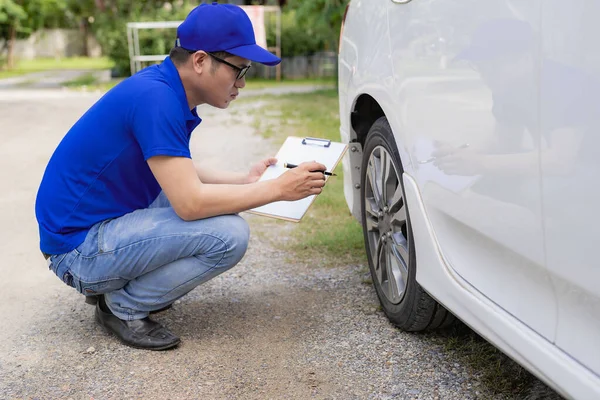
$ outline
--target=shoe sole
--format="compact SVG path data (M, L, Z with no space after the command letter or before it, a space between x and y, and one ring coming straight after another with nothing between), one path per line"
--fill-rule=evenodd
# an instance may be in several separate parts
M111 330L108 327L104 325L99 316L98 313L95 313L95 319L98 324L108 333L112 336L116 337L121 343L130 347L138 349L147 350L157 351L166 350L176 347L180 344L180 340L178 340L174 343L159 347L148 347L138 346L134 344L129 343L123 340L119 337Z

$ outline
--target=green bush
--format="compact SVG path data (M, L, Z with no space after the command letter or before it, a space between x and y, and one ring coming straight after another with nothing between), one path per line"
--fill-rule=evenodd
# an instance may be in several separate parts
M309 36L315 38L319 43L319 50L336 51L338 43L342 19L348 0L288 0L286 9L291 10L295 10L295 21L297 25L301 27L301 35Z
M300 55L310 55L325 48L325 42L323 38L313 32L310 26L306 27L300 25L297 20L296 11L292 9L287 9L282 13L281 30L281 49L283 57L290 57ZM276 18L275 14L270 14L267 26L267 41L269 46L276 46Z

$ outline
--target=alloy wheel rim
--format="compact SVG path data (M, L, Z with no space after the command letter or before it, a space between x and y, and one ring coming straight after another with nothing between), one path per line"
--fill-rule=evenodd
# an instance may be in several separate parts
M382 293L390 303L397 304L401 302L406 290L408 280L409 246L407 231L407 214L401 182L401 177L390 153L383 146L378 146L373 149L368 160L365 183L365 208L366 232L368 239L368 249L374 270L374 274Z

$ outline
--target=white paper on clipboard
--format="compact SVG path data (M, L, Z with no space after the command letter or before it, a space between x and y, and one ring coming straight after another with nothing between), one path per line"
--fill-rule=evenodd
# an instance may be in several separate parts
M316 161L326 166L328 172L332 172L341 160L347 148L346 144L320 139L296 137L288 137L276 155L278 161L276 165L269 166L258 181L262 181L277 178L289 169L284 167L284 163L296 164L296 165L309 161ZM275 202L249 210L248 212L269 217L278 218L295 222L299 222L302 218L314 200L317 195L313 195L297 201L283 201ZM332 178L327 176L326 179Z

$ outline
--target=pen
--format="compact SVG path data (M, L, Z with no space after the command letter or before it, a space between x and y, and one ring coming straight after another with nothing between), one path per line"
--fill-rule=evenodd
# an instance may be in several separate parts
M425 160L418 161L419 164L424 164L432 162L436 160L436 157L430 157L429 159ZM467 148L469 147L469 146L468 142L457 147L456 146L456 150ZM452 154L451 152L450 154Z
M297 166L297 165L289 163L284 163L284 168L296 168ZM314 172L322 172L324 175L329 176L338 176L335 174L330 172L322 171L311 171Z

